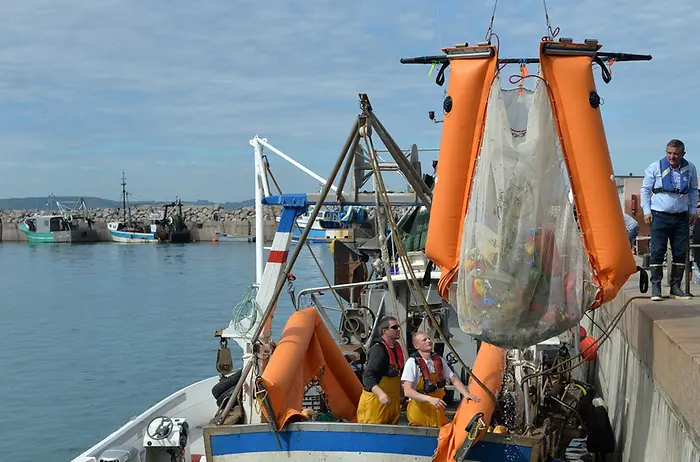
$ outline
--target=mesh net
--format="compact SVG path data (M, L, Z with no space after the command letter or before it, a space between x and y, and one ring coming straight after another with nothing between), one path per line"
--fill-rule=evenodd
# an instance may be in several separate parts
M598 287L592 284L591 270L577 225L570 197L570 188L561 152L545 83L539 78L534 91L524 89L502 90L497 77L490 91L483 143L475 174L462 236L461 254L457 286L457 304L460 327L466 332L483 341L506 348L524 348L557 335L576 325L593 303Z

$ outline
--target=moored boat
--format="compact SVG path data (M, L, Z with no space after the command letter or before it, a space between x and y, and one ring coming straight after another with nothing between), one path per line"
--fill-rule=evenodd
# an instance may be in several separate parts
M85 202L81 197L73 208L68 208L63 205L52 195L47 205L53 202L56 206L57 212L46 211L38 213L25 219L18 225L18 229L24 234L30 243L85 243L96 242L100 239L97 232L93 226L95 222L91 217Z
M113 242L124 243L154 243L158 242L156 236L158 215L152 213L150 217L150 223L146 224L140 223L132 218L131 206L128 200L128 194L126 190L126 178L123 171L122 178L122 220L108 223L107 227L110 237Z
M165 242L182 243L191 242L191 235L182 216L182 205L181 201L166 204L162 214L155 212L149 213L148 223L143 223L133 218L126 188L126 179L123 172L122 179L122 216L121 220L107 223L107 227L111 240L118 243L152 243ZM178 212L168 216L168 208L178 207Z

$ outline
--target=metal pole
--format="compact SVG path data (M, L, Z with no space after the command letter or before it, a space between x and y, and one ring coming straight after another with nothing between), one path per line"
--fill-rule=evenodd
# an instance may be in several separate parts
M326 180L317 174L293 159L285 154L284 153L265 141L260 141L261 144L282 158L306 173L318 181L325 186ZM337 188L331 185L331 189L336 190Z
M595 54L604 61L608 61L614 59L619 62L628 61L648 61L652 59L651 55L632 54L628 53L604 52L598 52ZM449 56L445 55L436 55L432 56L428 56L409 58L400 58L400 64L431 64L436 63L441 64L450 60ZM540 58L503 58L498 60L499 64L519 64L521 63L530 64L540 63Z
M255 206L256 240L256 284L259 285L261 283L264 266L264 226L262 196L262 180L261 176L262 168L262 146L257 135L251 142L254 148Z
M344 199L343 194L344 187L350 170L353 165L356 151L359 143L359 133L354 138L350 150L348 157L347 155L346 163L341 175L338 186L337 195L338 199Z
M318 201L314 207L302 234L290 257L284 270L283 275L288 275L300 253L316 218L319 213L337 175L344 161L351 144L358 131L359 123L359 119L356 118L351 132L346 141L327 182L325 182ZM287 281L287 277L280 277L277 282L273 295L265 311L261 322L257 327L249 343L253 345L257 342L273 312L277 301L281 292ZM244 383L255 361L254 356L245 366L240 378L233 391L228 401L226 406L218 419L218 424L222 424L240 393Z

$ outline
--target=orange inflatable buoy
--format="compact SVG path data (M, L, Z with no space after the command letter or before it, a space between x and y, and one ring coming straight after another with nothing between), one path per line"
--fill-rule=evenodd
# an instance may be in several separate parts
M315 308L307 308L293 313L288 319L279 341L260 379L264 385L274 416L268 416L265 407L261 407L267 418L275 420L278 428L282 428L290 420L298 421L310 418L312 414L302 406L305 387L311 381L316 379L324 390L328 404L333 415L345 419L350 422L356 422L356 409L363 389L361 383L323 322Z
M540 47L540 62L543 77L548 83L552 108L560 137L562 152L569 176L584 246L588 252L591 266L595 269L593 276L600 289L592 308L596 308L613 299L629 277L637 271L635 259L629 249L629 240L626 233L616 185L613 179L614 174L600 111L597 101L597 93L592 67L594 57L590 53L576 55L575 50L586 45L573 43L566 44L544 41ZM546 49L553 45L560 49L570 50L571 54L549 54ZM597 45L595 52L602 46Z
M467 209L471 182L476 166L477 155L481 140L486 113L486 108L490 87L496 71L497 59L496 48L490 45L481 47L460 47L455 50L481 57L475 57L451 59L451 66L447 97L445 103L451 108L445 115L433 197L433 204L437 201L438 207L433 206L428 226L428 234L425 253L441 270L443 275L453 270L456 275L464 215ZM443 287L440 292L443 297L447 299L447 287Z
M480 386L471 379L468 386L468 391L479 398L480 402L472 401L462 401L453 420L440 428L437 448L433 458L433 462L446 462L455 460L455 455L467 437L466 428L474 416L480 413L484 413L482 418L485 423L485 428L476 436L475 443L487 432L496 405L489 394ZM472 371L494 395L498 395L502 384L505 367L505 350L486 343L482 343L474 363Z

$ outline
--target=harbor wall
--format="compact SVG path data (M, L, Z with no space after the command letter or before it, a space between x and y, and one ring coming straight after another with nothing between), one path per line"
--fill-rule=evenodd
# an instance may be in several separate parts
M256 233L255 216L254 208L250 207L233 210L225 210L220 206L183 206L183 217L195 241L212 241L218 231L236 237L254 237ZM18 225L27 217L34 215L37 211L0 211L0 242L26 242L26 236L18 229ZM90 214L95 220L93 227L97 230L100 241L110 241L107 225L109 221L117 221L121 218L120 209L91 209ZM264 207L264 235L266 240L271 240L274 236L277 225L275 217L281 213L278 207ZM163 213L158 207L139 207L132 209L132 217L138 220L147 220L150 213Z
M616 436L617 447L612 461L633 462L700 462L700 307L697 301L682 301L667 299L654 303L648 298L638 298L630 301L625 313L607 341L601 345L595 365L596 385L601 396L606 402L610 419ZM638 277L636 274L620 292L617 298L594 312L592 317L599 326L606 328L630 298L641 296L638 287ZM601 331L589 322L583 324L594 338L601 337ZM667 294L668 288L662 287Z

